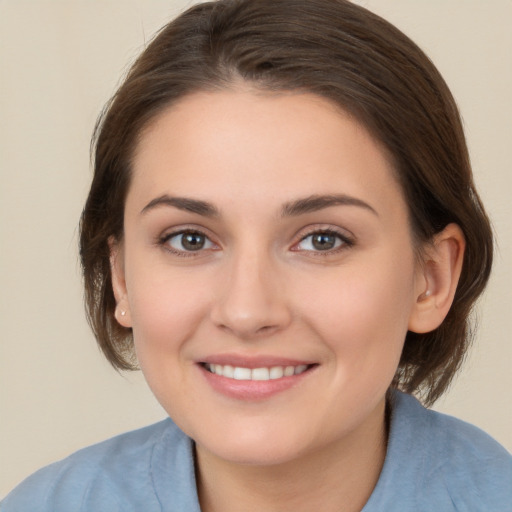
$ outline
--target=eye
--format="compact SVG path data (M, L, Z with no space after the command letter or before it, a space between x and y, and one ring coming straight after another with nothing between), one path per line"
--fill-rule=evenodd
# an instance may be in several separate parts
M168 235L161 241L175 252L194 252L206 249L210 249L214 247L213 242L203 233L196 231L185 231Z
M328 230L324 230L308 234L296 245L294 250L305 251L325 252L335 250L344 245L352 245L348 239L336 232Z

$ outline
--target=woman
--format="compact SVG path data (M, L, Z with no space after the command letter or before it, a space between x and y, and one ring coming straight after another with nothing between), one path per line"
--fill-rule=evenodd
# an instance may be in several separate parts
M492 258L492 237L488 221L473 184L463 133L455 104L442 78L421 51L397 29L364 9L341 0L219 1L196 6L165 27L139 58L105 112L95 135L95 176L81 222L81 252L89 319L102 350L115 368L128 369L138 364L170 419L82 451L32 476L4 501L2 510L235 510L420 510L511 510L512 460L505 450L476 428L425 409L409 394L416 393L429 406L444 392L457 370L468 346L468 313L488 280Z

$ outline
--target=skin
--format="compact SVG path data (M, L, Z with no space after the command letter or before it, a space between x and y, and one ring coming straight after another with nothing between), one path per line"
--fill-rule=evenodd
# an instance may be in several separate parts
M165 111L143 132L133 162L133 180L126 200L124 239L112 244L113 285L118 305L115 316L122 325L133 328L137 357L151 390L174 421L196 442L198 491L203 511L258 510L361 510L376 484L385 456L385 395L396 370L407 329L424 332L438 326L449 309L460 270L464 238L453 224L438 236L421 264L412 243L407 206L386 152L359 123L325 100L310 94L268 94L242 87L222 92L192 94ZM295 386L262 399L232 398L211 387L199 362L224 355L246 358L265 356L314 363ZM343 194L343 201L304 212L289 212L299 199ZM182 245L184 228L205 234L203 250L187 251ZM217 213L209 216L195 204L193 212L171 198L181 197L208 203ZM311 232L332 235L336 247L325 250L313 246Z

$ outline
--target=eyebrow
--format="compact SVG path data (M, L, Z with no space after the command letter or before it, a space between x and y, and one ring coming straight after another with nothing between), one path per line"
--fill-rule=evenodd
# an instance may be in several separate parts
M360 199L343 194L339 195L313 195L286 203L283 206L281 210L281 217L287 217L296 216L317 211L334 206L355 206L363 208L378 216L377 211L367 203ZM166 194L152 200L142 209L141 214L145 214L149 211L163 206L172 207L185 211L208 217L220 217L219 210L212 204L205 201L183 197L174 197Z
M296 216L321 210L332 206L336 206L340 205L345 206L355 206L363 208L378 216L377 211L367 203L360 199L343 194L339 195L313 195L287 203L283 207L281 213L282 217Z
M200 200L183 197L174 197L167 195L163 195L156 198L151 201L142 209L141 214L145 214L149 211L159 207L166 206L175 208L207 217L215 217L219 216L219 212L217 208L210 203Z

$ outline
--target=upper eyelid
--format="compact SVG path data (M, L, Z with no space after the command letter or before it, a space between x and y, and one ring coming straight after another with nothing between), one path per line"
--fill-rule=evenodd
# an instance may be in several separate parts
M302 243L309 238L317 234L326 234L337 237L341 241L341 245L335 248L327 249L318 252L326 253L338 250L342 246L351 246L355 243L350 239L342 235L339 233L331 231L332 232L324 231L320 231L318 232L314 232L301 238L299 241L293 244L292 248L297 246ZM307 250L304 249L305 252L315 252L317 251Z
M162 236L161 239L162 240L166 241L180 235L189 234L200 235L211 241L212 241L210 236L203 232L198 230L186 229L185 230L181 230L174 232L169 232L169 233Z
M198 226L192 225L185 225L177 227L170 228L163 230L161 235L157 236L159 240L168 239L181 234L189 232L191 233L195 233L203 235L209 239L213 241L212 236L208 230L204 228Z
M189 226L185 226L181 227L171 228L164 230L162 234L157 236L155 240L156 245L162 247L167 251L176 254L180 253L192 256L195 254L197 256L201 253L203 253L208 250L212 250L212 248L200 249L196 251L189 251L176 249L169 246L167 246L169 241L174 237L188 233L198 234L203 236L214 246L218 248L219 244L206 232L207 230L201 228Z
M209 251L216 250L218 244L212 240L212 238L206 234L202 229L190 228L185 228L177 229L165 232L161 236L157 237L156 245L167 252L177 257L188 257L197 258ZM191 250L179 249L172 247L169 241L178 236L186 234L187 233L197 234L205 237L214 247L201 248L197 250Z
M354 234L345 228L342 228L337 226L322 224L324 225L318 225L308 226L299 230L297 235L298 241L300 241L309 236L319 233L329 233L337 235L341 238L345 240L352 241L356 238Z
M297 241L293 243L290 249L293 252L307 254L312 257L322 257L326 258L347 250L353 248L356 243L356 237L349 231L338 226L326 225L321 227L317 226L310 226L307 231L301 229L302 233L299 232L299 237ZM342 243L337 247L324 250L313 250L301 249L296 247L309 237L320 233L327 233L339 237Z

